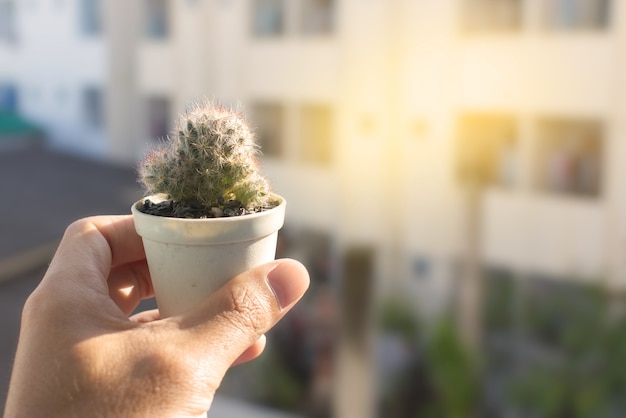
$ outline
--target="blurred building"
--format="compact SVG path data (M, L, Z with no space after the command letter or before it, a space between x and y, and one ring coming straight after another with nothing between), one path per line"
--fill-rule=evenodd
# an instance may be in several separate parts
M483 265L524 275L570 280L600 281L618 290L626 286L626 192L620 184L626 176L626 38L626 6L621 2L605 0L364 0L147 0L132 2L117 0L0 0L0 96L26 117L46 127L51 146L118 161L135 161L154 140L168 135L172 121L192 99L205 96L240 108L251 118L263 145L263 167L277 190L289 200L287 228L314 232L333 249L330 264L343 279L342 295L368 319L377 296L401 292L429 313L451 302L462 264L468 219L463 200L463 171L457 166L486 137L498 145L481 164L488 173L481 195L479 252ZM367 371L361 381L368 388Z

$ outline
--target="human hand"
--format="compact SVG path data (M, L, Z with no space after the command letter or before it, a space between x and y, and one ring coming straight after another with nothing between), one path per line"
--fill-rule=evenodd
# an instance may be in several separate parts
M41 283L28 299L24 308L19 342L5 410L5 418L45 416L76 417L197 416L210 408L214 394L229 367L256 358L263 350L265 343L264 335L302 296L309 284L308 274L302 265L292 260L274 261L239 275L208 298L205 304L180 316L160 319L156 310L129 317L140 301L154 295L140 237L136 234L131 216L87 218L76 222L68 228Z

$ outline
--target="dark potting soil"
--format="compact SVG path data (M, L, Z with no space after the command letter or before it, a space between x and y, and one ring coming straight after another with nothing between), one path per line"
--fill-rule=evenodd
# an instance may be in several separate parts
M157 216L194 219L212 218L241 216L265 211L274 208L276 204L271 203L266 206L261 206L250 209L243 207L239 201L233 200L228 201L207 207L196 201L186 202L182 202L166 200L155 203L146 198L139 210L144 213Z

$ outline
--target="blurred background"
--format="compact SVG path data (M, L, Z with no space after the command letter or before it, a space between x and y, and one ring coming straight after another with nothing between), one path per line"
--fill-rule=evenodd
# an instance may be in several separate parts
M124 213L140 192L133 170L142 154L171 130L173 121L193 99L207 97L239 109L251 120L263 149L262 167L274 188L289 201L286 225L281 232L278 256L300 259L310 270L313 284L304 301L269 335L268 348L261 359L230 371L220 394L249 407L242 417L269 411L304 417L569 417L626 417L626 190L621 184L626 175L626 3L605 0L169 0L0 0L0 214L0 295L2 318L2 389L6 388L23 299L36 284L66 225L77 217L101 213Z

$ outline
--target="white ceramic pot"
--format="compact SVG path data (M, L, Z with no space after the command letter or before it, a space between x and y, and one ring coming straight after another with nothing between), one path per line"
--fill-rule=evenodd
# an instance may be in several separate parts
M286 202L281 196L272 196L281 203L269 211L241 216L203 219L187 219L160 217L143 213L138 209L146 198L154 202L160 201L158 196L149 196L135 203L131 208L137 232L142 237L158 307L162 318L180 314L203 302L209 295L235 276L254 267L274 260L278 231L284 223Z

